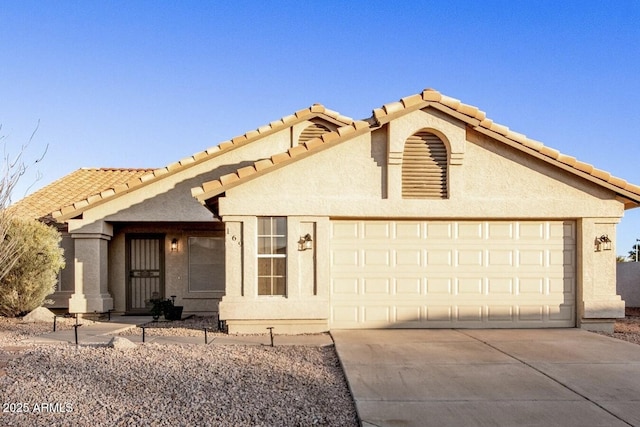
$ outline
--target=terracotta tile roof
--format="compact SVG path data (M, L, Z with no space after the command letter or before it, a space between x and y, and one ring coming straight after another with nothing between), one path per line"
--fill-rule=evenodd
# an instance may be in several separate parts
M92 168L82 168L71 173L38 190L15 203L11 207L19 216L36 219L46 218L50 213L75 200L82 200L100 192L101 190L118 186L149 173L152 169Z
M196 153L177 162L172 163L163 168L152 170L117 185L102 187L94 193L75 199L68 199L65 205L55 207L52 216L57 219L62 220L68 219L78 215L83 211L90 207L103 202L160 179L167 175L179 172L236 148L252 142L258 139L291 126L297 123L314 118L323 118L340 125L353 123L353 119L342 115L335 111L326 108L320 104L315 104L308 108L300 110L293 114L272 122L257 129L223 142L204 151Z
M373 111L373 116L365 121L359 121L307 142L284 153L273 156L269 159L260 161L255 164L192 189L192 195L204 204L209 199L244 181L260 175L291 161L301 155L308 155L313 151L318 150L330 143L335 144L350 138L354 132L361 133L365 126L378 127L409 112L429 107L439 110L468 124L475 130L589 180L612 190L630 201L625 203L625 208L637 206L640 202L640 187L629 183L589 164L581 162L554 149L545 146L540 142L528 138L524 135L510 130L505 126L498 124L487 118L485 113L476 107L465 104L458 100L441 94L433 89L425 89L423 92L403 98L399 101L387 104Z

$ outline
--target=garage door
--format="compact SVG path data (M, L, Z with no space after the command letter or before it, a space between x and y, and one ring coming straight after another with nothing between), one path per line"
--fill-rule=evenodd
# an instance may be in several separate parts
M575 327L575 222L567 221L337 221L332 221L331 260L331 328L415 327L474 328Z

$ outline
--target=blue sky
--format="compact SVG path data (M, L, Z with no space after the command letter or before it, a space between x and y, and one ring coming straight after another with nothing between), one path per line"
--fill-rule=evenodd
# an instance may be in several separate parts
M3 1L0 5L0 122L8 151L16 153L39 123L39 128L26 156L34 160L48 144L47 156L23 178L17 196L43 186L81 167L160 167L318 102L353 118L369 118L372 109L430 87L482 109L492 120L636 184L640 184L640 164L638 160L640 117L636 102L640 89L640 1L596 1L358 1L344 2L256 1L210 2L184 1ZM618 229L617 252L624 255L640 236L640 209L628 211Z

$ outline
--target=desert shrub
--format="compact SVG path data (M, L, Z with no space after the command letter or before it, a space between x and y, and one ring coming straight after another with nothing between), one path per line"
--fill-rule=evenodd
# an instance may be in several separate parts
M22 246L22 251L16 262L4 278L0 279L0 315L11 317L22 315L42 305L46 296L54 292L58 274L64 266L63 252L59 245L61 238L60 233L55 229L35 220L27 220L13 219L7 231L6 240L17 240Z

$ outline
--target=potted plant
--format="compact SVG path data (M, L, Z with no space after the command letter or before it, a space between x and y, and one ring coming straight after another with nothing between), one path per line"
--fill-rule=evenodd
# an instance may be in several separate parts
M177 320L181 320L183 308L183 306L175 306L175 300L176 296L172 295L170 299L159 298L158 293L154 292L151 299L148 300L149 309L154 321L158 321L160 316L164 315L165 319L170 321Z
M172 294L171 300L167 299L164 306L164 315L166 320L181 320L183 308L183 306L175 306L175 300L176 296Z

